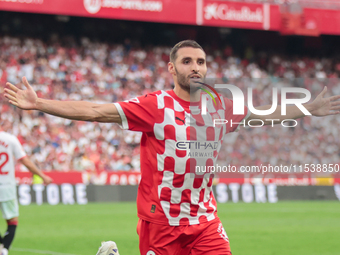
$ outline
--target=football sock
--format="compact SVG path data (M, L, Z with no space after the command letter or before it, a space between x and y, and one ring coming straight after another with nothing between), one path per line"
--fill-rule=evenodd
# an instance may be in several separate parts
M3 242L3 240L1 234L0 235L0 244L4 243Z
M6 232L3 238L3 242L4 248L9 249L10 246L14 238L15 233L17 226L17 222L12 222L8 224L8 227Z

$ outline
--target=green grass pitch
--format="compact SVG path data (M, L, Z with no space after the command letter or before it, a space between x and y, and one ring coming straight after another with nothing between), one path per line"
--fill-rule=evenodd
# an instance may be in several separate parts
M340 202L330 202L314 201L312 202L280 202L276 204L260 204L230 203L218 205L218 214L230 239L233 255L285 255L289 254L308 255L340 255ZM130 255L139 254L138 247L138 237L136 233L137 216L135 203L93 203L86 205L63 205L21 206L17 234L10 251L10 255L50 254L55 255L71 254L84 255L95 255L101 241L106 240L112 240L117 243L121 255ZM0 225L0 233L3 234L5 230L5 221L1 220Z

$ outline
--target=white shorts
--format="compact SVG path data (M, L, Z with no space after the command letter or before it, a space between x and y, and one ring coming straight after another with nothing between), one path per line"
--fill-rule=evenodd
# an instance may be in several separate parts
M14 218L19 216L19 208L17 199L12 199L14 200L5 201L1 202L0 200L0 208L2 212L3 218L7 220Z

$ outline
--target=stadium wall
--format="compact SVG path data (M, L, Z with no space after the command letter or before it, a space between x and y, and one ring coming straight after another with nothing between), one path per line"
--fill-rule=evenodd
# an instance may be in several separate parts
M105 185L104 186L79 184L73 185L66 183L60 185L52 184L45 186L41 184L36 184L32 185L24 184L18 186L18 200L21 205L25 205L36 204L40 205L46 203L51 205L64 204L68 205L79 204L86 204L89 202L117 202L136 201L138 185ZM261 184L257 185L232 183L228 184L221 183L213 186L214 193L218 202L223 203L231 202L236 203L240 202L251 203L276 203L280 201L291 200L340 200L340 185L328 186L278 186L274 184L265 185Z

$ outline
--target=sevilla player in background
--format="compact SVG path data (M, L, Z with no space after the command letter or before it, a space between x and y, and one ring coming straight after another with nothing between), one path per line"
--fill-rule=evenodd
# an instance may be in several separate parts
M3 131L1 127L4 123L0 121L1 124L0 129L0 207L2 214L8 225L7 230L3 236L0 236L0 255L7 255L11 244L14 238L18 222L19 210L16 191L15 172L15 165L16 161L26 166L30 172L39 176L42 178L45 184L51 183L52 179L40 171L37 167L27 156L19 141L15 136Z

